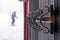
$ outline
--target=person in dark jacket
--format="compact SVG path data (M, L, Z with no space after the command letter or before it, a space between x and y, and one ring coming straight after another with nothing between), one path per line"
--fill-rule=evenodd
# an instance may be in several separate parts
M15 25L15 16L17 19L16 15L16 11L14 11L11 16L12 22L12 23L10 24Z

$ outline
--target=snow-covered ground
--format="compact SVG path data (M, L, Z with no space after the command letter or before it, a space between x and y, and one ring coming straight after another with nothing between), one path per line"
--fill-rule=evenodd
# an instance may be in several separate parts
M23 2L19 2L18 0L7 0L9 1L5 0L0 0L0 4L1 2L0 7L0 40L24 40L24 13ZM17 13L17 17L19 18L16 19L15 26L11 26L11 15L15 10Z

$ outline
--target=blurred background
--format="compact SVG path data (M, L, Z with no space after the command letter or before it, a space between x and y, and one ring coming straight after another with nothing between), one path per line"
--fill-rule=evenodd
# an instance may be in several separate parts
M23 36L24 29L24 14L23 1L17 0L0 0L0 40L23 40L23 39L24 34ZM17 14L18 19L15 19L16 22L15 23L16 25L15 26L11 26L11 22L12 22L11 18L11 14L15 11L16 11L16 16Z

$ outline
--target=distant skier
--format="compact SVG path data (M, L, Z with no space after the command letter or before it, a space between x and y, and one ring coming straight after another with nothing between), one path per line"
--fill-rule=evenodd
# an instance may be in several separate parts
M17 19L16 15L16 11L14 11L11 16L12 22L12 23L10 24L15 25L15 16Z

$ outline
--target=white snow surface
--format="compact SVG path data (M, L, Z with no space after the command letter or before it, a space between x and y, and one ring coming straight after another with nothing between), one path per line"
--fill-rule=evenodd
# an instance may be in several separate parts
M19 2L18 0L0 0L0 4L1 2L0 7L0 40L24 40L24 13L23 2ZM14 20L16 20L15 25L16 26L11 26L11 20L12 22L11 17L11 15L15 10L17 14L17 16L18 18Z

